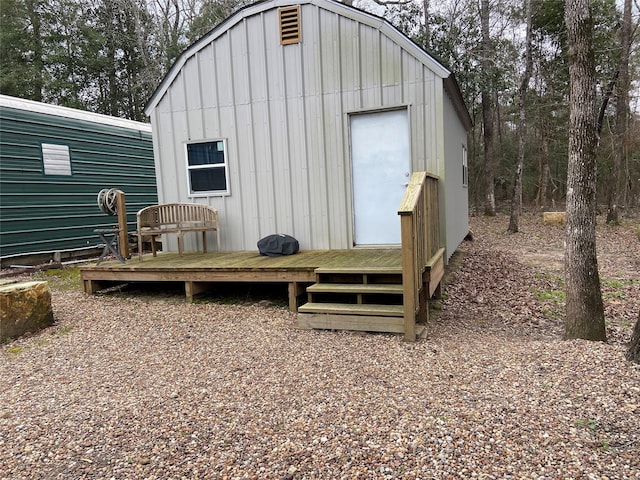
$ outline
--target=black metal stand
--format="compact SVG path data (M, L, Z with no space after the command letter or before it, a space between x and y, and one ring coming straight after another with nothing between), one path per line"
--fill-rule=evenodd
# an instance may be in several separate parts
M122 263L126 263L125 258L120 254L118 246L118 235L121 229L117 228L113 228L109 229L97 229L93 231L96 233L104 243L104 248L98 259L97 266L101 263L106 255L110 252ZM106 237L111 234L110 238Z

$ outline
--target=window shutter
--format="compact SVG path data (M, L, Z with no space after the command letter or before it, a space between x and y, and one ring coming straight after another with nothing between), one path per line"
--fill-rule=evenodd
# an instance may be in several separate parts
M302 42L301 41L300 10L300 5L283 7L278 10L279 16L280 41L281 45L288 45Z

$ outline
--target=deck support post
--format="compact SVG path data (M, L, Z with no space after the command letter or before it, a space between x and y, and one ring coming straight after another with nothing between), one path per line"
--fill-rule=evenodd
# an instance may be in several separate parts
M289 309L293 312L297 312L298 308L298 296L306 292L306 286L298 282L288 282L288 291Z
M93 280L89 279L84 279L83 282L84 292L87 294L92 295L103 289L107 288L112 283L106 283L102 281Z
M209 284L204 282L185 281L185 288L186 300L191 303L194 299L195 296L207 290L208 290Z

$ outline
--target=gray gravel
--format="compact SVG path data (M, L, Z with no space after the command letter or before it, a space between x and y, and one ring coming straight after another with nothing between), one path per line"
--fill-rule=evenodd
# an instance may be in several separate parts
M445 308L432 325L429 338L409 345L400 336L295 330L293 314L282 308L207 302L186 305L180 298L168 296L85 295L75 290L54 290L55 327L0 346L0 479L242 479L379 479L513 478L640 479L640 370L624 360L624 339L606 344L561 340L548 322L538 323L548 334L531 335L531 328L473 328L474 315L461 319L459 310ZM482 321L504 325L504 317L497 312ZM472 244L468 255L478 254Z

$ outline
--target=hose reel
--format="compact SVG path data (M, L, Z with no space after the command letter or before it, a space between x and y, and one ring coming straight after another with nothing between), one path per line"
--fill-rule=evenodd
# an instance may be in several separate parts
M124 193L119 190L114 188L109 189L102 189L98 194L97 199L97 203L100 210L105 214L113 216L118 214L118 208L117 201L118 193Z
M129 246L127 222L127 216L125 198L125 194L121 190L114 188L109 189L104 189L100 190L97 196L97 204L100 210L104 213L111 216L118 215L118 223L117 228L119 239L120 252L124 258L129 258Z

